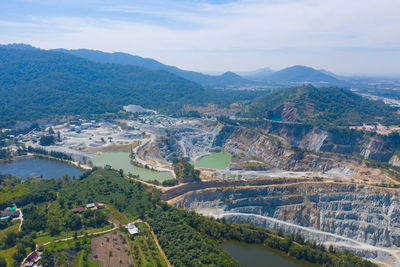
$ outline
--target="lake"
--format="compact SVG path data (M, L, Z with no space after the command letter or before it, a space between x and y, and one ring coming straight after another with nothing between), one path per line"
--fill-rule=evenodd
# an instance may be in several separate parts
M78 177L84 172L79 169L69 165L69 164L53 160L43 159L28 158L14 161L10 163L0 164L0 174L11 174L15 176L23 178L34 177L40 176L44 178L59 178L65 175L69 175L71 177Z
M227 168L229 165L232 155L228 153L222 152L218 152L220 153L216 153L205 156L201 158L196 162L194 163L195 167L199 167L206 168L222 170Z
M125 173L130 173L135 175L139 175L140 179L145 180L157 180L161 182L168 179L172 179L173 177L171 173L166 171L160 172L154 171L147 169L134 166L130 162L129 152L106 152L102 153L98 153L92 160L92 161L95 166L104 167L105 165L109 165L113 168L118 170L123 169Z
M234 258L241 266L246 267L265 267L269 266L273 267L277 266L282 267L300 267L319 266L314 264L288 257L288 256L281 252L258 244L248 244L243 242L233 241L225 241L219 246L223 249Z

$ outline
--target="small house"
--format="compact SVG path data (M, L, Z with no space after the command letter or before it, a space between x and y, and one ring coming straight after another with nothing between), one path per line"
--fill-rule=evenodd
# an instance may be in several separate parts
M131 223L128 223L125 227L131 235L135 235L139 233L139 229L137 228L135 224Z
M86 205L86 209L96 210L97 208L95 204L96 203L90 203Z
M10 221L11 219L11 217L9 216L3 216L5 217L0 217L0 221Z
M95 207L96 205L97 209L101 209L105 208L105 204L101 203L95 203Z
M29 255L26 260L25 265L27 267L35 266L39 261L41 258L40 253L35 251Z
M19 217L20 216L20 212L15 210L9 210L8 208L6 209L1 212L1 216L4 217L9 216L13 218Z

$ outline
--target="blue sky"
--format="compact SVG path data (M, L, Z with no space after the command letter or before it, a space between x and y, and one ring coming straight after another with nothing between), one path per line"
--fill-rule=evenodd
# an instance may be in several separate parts
M121 51L141 56L154 58L164 63L187 69L201 71L246 71L268 66L277 69L299 64L326 69L342 74L353 74L400 75L400 0L271 0L267 1L245 0L191 0L63 0L8 0L0 2L0 43L28 43L45 49L56 48L83 48L96 49L110 52Z

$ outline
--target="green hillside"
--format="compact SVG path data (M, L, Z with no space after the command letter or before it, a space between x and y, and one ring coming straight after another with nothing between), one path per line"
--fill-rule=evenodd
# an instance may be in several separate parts
M396 110L380 102L370 100L366 99L347 90L336 88L316 88L309 85L307 86L284 89L258 98L253 101L246 116L260 118L305 123L313 125L317 127L325 127L355 125L369 124L378 122L384 125L400 124L400 116L395 112Z
M260 95L260 92L248 91L220 90L206 89L195 83L163 70L151 70L140 67L114 64L93 62L79 57L64 53L42 50L24 46L10 47L0 45L0 127L9 127L20 121L32 121L40 119L50 120L56 116L113 113L118 112L124 105L131 104L141 105L146 108L155 109L162 112L179 113L185 104L198 105L213 103L220 105L228 105L233 102L244 100L248 100Z
M73 50L57 49L53 51L61 52L90 60L95 62L104 63L109 63L125 65L137 66L152 70L164 70L186 79L207 87L227 86L234 85L249 85L254 84L254 82L241 77L231 71L220 75L209 75L199 72L183 70L176 67L167 65L150 58L145 58L125 53L118 52L114 53L108 53L100 51L84 49Z
M15 121L31 120L45 118L51 118L55 115L74 114L89 114L109 112L115 112L121 109L124 104L137 104L149 108L156 108L162 110L178 109L184 103L198 103L205 99L205 91L201 86L164 71L153 71L138 67L96 63L62 53L51 52L40 50L19 50L2 48L0 52L0 126L10 125Z

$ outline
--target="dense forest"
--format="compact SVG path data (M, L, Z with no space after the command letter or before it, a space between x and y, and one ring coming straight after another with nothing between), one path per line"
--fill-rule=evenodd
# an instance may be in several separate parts
M132 104L143 105L144 107L171 113L179 113L185 104L198 105L213 103L224 105L243 99L251 99L261 93L247 91L243 92L216 90L207 90L197 84L165 71L150 70L139 67L100 63L93 62L64 53L52 52L41 50L19 50L4 48L0 48L0 107L0 127L10 126L19 121L32 121L42 119L49 120L57 116L94 114L115 113L122 109L123 105Z
M254 244L261 244L284 252L293 257L325 266L377 266L366 260L363 260L348 251L343 252L336 250L332 247L326 248L324 246L313 241L305 241L301 235L297 234L284 235L280 230L276 233L267 229L253 225L242 225L228 222L224 219L216 219L205 217L194 212L189 212L171 207L163 203L160 208L154 211L150 216L150 222L157 234L159 235L160 243L167 254L170 253L174 266L192 266L207 265L207 258L193 258L193 254L182 253L187 243L191 240L207 237L214 241L233 240ZM216 266L233 266L225 260L225 262L221 262ZM202 250L209 251L213 248L208 248L203 244ZM180 229L180 233L177 237L173 229Z
M137 67L95 63L66 54L39 50L17 50L2 48L0 52L0 70L2 74L0 80L0 107L1 121L0 125L5 125L12 121L30 119L51 118L55 115L115 112L122 109L122 105L131 104L137 104L152 108L158 107L167 109L184 102L193 104L205 95L204 89L200 86L164 71L152 71Z
M310 124L316 127L327 128L331 128L337 126L360 125L364 123L369 124L373 124L378 122L384 125L400 124L400 116L396 113L396 109L379 102L366 99L345 89L333 88L316 88L310 85L300 87L284 89L258 98L254 100L245 116L263 119L268 119L288 121Z
M86 234L83 239L77 239L77 233L85 229L107 227L106 215L100 210L94 211L87 210L80 216L72 213L71 209L93 202L100 202L108 204L110 210L115 209L113 214L120 218L140 218L149 223L157 237L162 248L173 266L237 266L237 262L218 245L223 240L235 240L243 242L260 244L280 250L290 256L326 266L376 266L348 252L340 252L331 247L327 248L314 242L305 241L300 235L285 235L252 225L240 225L223 220L218 220L202 216L195 213L177 209L161 201L159 196L160 192L155 189L144 188L141 183L134 182L123 177L115 170L94 169L73 180L68 177L56 180L30 180L23 184L20 183L21 179L10 176L0 176L0 188L14 188L11 194L0 190L0 202L2 208L9 206L14 202L23 210L25 218L21 232L9 231L1 236L3 247L0 247L0 254L5 253L10 249L15 249L13 257L16 266L28 252L35 248L35 243L46 238L54 239L66 234L73 234L74 238L65 249L73 249L87 260L90 253L89 240ZM59 246L57 250L45 248L42 263L54 263L64 248Z

